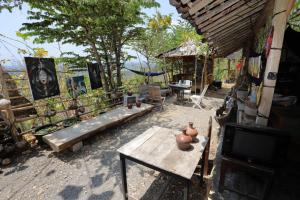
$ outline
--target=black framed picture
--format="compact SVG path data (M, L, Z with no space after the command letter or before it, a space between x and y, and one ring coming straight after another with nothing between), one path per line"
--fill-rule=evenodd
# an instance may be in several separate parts
M58 81L56 72L55 67L54 59L52 58L41 58L29 57L25 57L25 59L26 67L30 84L33 97L34 100L37 100L53 96L59 95L60 93Z
M97 89L102 87L101 77L100 73L100 69L98 63L89 63L88 66L88 71L90 80L91 88L92 89Z
M75 98L80 95L88 93L87 92L86 86L84 80L84 76L77 76L75 77L67 78L66 81L67 88L69 93L71 97Z

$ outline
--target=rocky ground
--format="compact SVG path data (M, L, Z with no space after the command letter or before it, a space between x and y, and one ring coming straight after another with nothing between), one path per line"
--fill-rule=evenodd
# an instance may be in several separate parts
M117 128L107 130L96 135L84 141L84 146L80 151L75 153L68 151L57 154L52 152L51 149L42 147L25 152L20 156L14 159L11 165L2 169L2 174L0 174L0 199L10 199L14 200L21 199L49 199L53 200L60 199L64 200L83 199L118 200L122 199L119 159L117 149L135 137L154 125L176 129L180 129L190 121L193 121L200 134L206 135L209 116L213 116L216 107L222 103L222 99L207 99L203 102L207 105L207 109L195 109L188 106L179 106L168 102L163 111L154 111L142 117ZM154 199L182 199L183 193L183 185L176 180L145 167L131 162L127 162L127 173L130 199L156 200ZM213 135L211 153L210 157L214 157L218 140L219 127L213 119ZM197 179L194 179L192 189L192 199L198 199L203 193L203 187L199 186Z

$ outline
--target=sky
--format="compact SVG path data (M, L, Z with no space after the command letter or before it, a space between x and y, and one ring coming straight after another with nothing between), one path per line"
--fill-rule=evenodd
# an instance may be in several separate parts
M13 39L22 40L22 39L16 36L16 32L21 28L23 22L27 22L27 10L30 8L24 4L22 10L16 9L11 13L5 10L0 13L0 34L4 35ZM26 49L25 45L10 39L5 38L0 35L0 60L11 60L6 64L13 65L23 65L23 57L18 54L18 48ZM169 4L169 1L163 0L157 0L160 4L160 8L157 9L160 12L164 15L172 14L172 18L174 23L175 23L179 20L179 16L175 8ZM42 47L48 51L48 57L56 57L60 54L57 43L48 44L44 44L34 45L31 41L27 41L28 45L33 48L38 47ZM61 46L62 51L72 51L79 54L83 55L82 48L67 44ZM144 12L149 15L155 15L156 9L144 9Z

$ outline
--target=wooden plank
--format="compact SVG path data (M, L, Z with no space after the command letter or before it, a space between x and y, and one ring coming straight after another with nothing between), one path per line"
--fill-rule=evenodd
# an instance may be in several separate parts
M245 18L243 18L237 19L233 21L231 22L233 23L227 24L213 31L207 32L206 36L207 35L211 37L219 33L222 34L226 32L226 31L230 31L239 29L242 26L246 24L252 24L250 25L254 26L255 21L258 15L260 14L258 10L256 13L252 14L252 15Z
M216 0L210 4L203 9L199 11L193 15L192 14L193 19L197 19L195 18L199 17L205 13L210 11L214 8L220 4L224 2L224 0ZM192 6L190 5L189 5L190 7Z
M120 107L104 114L89 120L83 121L75 125L59 131L53 133L42 137L43 139L54 151L58 152L63 150L67 148L81 140L86 138L98 131L101 131L113 126L118 125L122 122L128 118L135 116L140 116L139 113L145 113L153 109L153 105L142 104L141 108L133 107L131 110L126 107Z
M247 8L247 6L245 6L243 7L247 9L238 9L234 12L230 12L229 14L224 16L218 20L210 23L208 26L204 26L204 27L200 25L197 27L199 28L203 31L201 32L209 31L213 31L221 27L225 24L233 23L234 20L237 20L241 18L246 18L262 10L264 5L264 2L262 1L253 6L253 8Z
M252 10L256 7L260 5L265 3L265 1L263 0L261 1L250 1L247 5L245 2L241 1L237 3L230 7L229 7L218 14L212 17L207 19L207 20L197 24L199 28L202 28L208 26L213 24L211 23L226 23L224 22L234 16L241 16L246 13L244 12L247 11Z
M125 155L129 155L136 149L141 145L160 129L162 129L161 128L157 126L153 126L142 134L138 136L128 143L124 145L120 148L118 149L118 153L119 152Z
M206 6L214 1L215 0L197 0L191 4L189 4L189 6L191 9L189 11L190 15L193 15L194 14L205 7Z
M245 37L249 37L251 34L252 33L251 30L248 30L248 31L241 33L243 34L232 36L234 37L230 36L228 38L214 44L220 48L227 46L229 44L234 44L238 42L238 39L245 38Z
M279 0L275 0L273 15L276 14L273 18L272 22L274 29L272 45L267 61L265 73L263 83L263 87L261 99L258 111L259 114L256 119L256 123L260 125L267 125L268 119L270 112L272 104L273 96L277 78L276 79L276 75L274 79L269 78L270 73L277 75L281 56L281 50L277 50L282 48L285 30L288 17L288 11L290 4L292 0L285 1Z
M182 5L177 1L175 0L169 0L169 3L177 8L178 7Z
M189 151L182 151L178 149L175 136L176 134L180 134L181 131L164 128L157 127L153 127L142 134L119 149L118 152L122 153L126 155L141 161L152 165L156 167L185 178L190 179L192 176L200 159L206 145L208 138L203 136L198 135L199 143L193 143L193 148Z
M237 3L241 5L245 2L242 2L238 0L230 0L213 9L212 11L208 12L205 14L195 19L195 23L198 25L207 20L218 14L223 11L227 8L231 6L232 6Z
M181 2L183 5L187 4L191 2L191 0L181 0Z
M234 37L238 36L238 33L251 33L252 31L250 25L251 24L246 24L245 26L241 27L241 29L236 30L227 32L223 35L218 35L214 37L209 38L209 44L213 44L214 46L218 46L220 44L225 42L223 41L227 41L233 38Z

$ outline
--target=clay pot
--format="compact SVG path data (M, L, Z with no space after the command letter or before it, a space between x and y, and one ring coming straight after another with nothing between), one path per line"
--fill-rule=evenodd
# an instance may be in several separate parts
M190 144L192 141L192 137L186 134L186 130L184 129L181 134L176 135L176 139L177 145L180 150L187 150L191 148L191 144Z
M192 138L195 143L196 140L196 136L197 138L198 133L197 129L193 127L193 123L191 122L189 122L189 125L187 127L186 134L192 137Z
M129 104L127 105L128 109L132 109L133 105L131 104Z
M138 100L136 103L136 105L138 108L141 107L141 101Z

